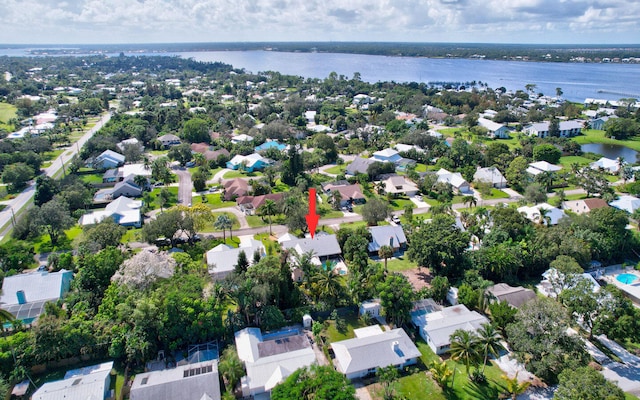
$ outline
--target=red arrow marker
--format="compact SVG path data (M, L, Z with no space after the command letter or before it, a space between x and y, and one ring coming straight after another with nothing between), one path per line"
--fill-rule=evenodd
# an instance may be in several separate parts
M315 233L319 220L319 215L316 214L316 188L309 188L309 213L305 216L307 221L308 229L313 240Z

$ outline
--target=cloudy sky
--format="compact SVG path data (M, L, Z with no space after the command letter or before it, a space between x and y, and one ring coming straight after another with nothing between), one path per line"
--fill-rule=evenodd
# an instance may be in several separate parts
M0 33L0 43L116 43L260 41L393 41L438 42L543 43L640 43L640 1L636 0L65 0L0 0L0 21L3 27Z

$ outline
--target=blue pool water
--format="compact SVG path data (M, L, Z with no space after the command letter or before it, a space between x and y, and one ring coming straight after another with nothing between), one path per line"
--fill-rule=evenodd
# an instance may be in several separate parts
M617 276L616 279L620 282L626 284L630 284L639 279L638 278L635 274L624 273Z

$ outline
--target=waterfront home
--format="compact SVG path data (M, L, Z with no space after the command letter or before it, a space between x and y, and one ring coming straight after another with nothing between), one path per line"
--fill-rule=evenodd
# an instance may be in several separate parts
M572 137L581 133L584 122L580 120L571 120L569 121L559 121L558 126L558 135L561 137ZM550 125L549 121L540 122L531 124L524 127L523 131L530 136L534 136L542 138L549 136Z
M546 161L536 161L538 162L533 162L529 164L529 166L526 170L526 172L533 176L535 176L541 173L546 172L553 173L561 170L563 168L557 165L551 164Z
M621 166L620 160L614 159L610 159L605 157L601 157L601 158L594 162L589 165L591 169L600 170L604 171L610 174L616 175L619 171Z
M356 379L375 374L378 369L392 365L398 368L416 364L418 358L422 355L413 342L402 328L383 331L379 325L374 325L363 328L355 329L355 338L332 343L331 347L335 355L334 363L336 370L342 373L350 380Z
M268 394L277 385L281 383L290 375L298 369L309 366L317 362L315 354L308 337L296 330L290 330L268 334L263 334L259 328L245 328L235 333L235 342L238 356L245 366L247 375L241 378L242 397L269 398ZM256 397L261 395L265 397Z

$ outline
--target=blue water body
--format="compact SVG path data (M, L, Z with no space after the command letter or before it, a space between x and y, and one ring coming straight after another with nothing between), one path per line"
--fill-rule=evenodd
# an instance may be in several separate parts
M635 274L624 273L617 276L616 277L617 280L622 283L626 284L630 284L639 279L638 278Z
M583 152L590 152L600 154L605 157L612 159L616 159L620 157L624 158L626 162L635 163L640 155L637 151L622 145L597 143L590 144L585 144L580 147Z
M564 99L581 102L588 98L615 100L625 97L633 97L640 98L640 64L582 63L556 63L501 61L468 59L443 59L324 53L294 53L263 51L214 51L210 52L190 52L176 53L183 57L208 62L221 61L254 73L265 71L277 71L285 74L302 76L306 78L325 78L332 72L351 78L355 72L359 72L363 81L372 82L385 81L408 82L460 82L481 81L488 84L491 88L504 87L510 90L524 90L526 84L536 84L536 92L554 96L558 87L562 89Z

